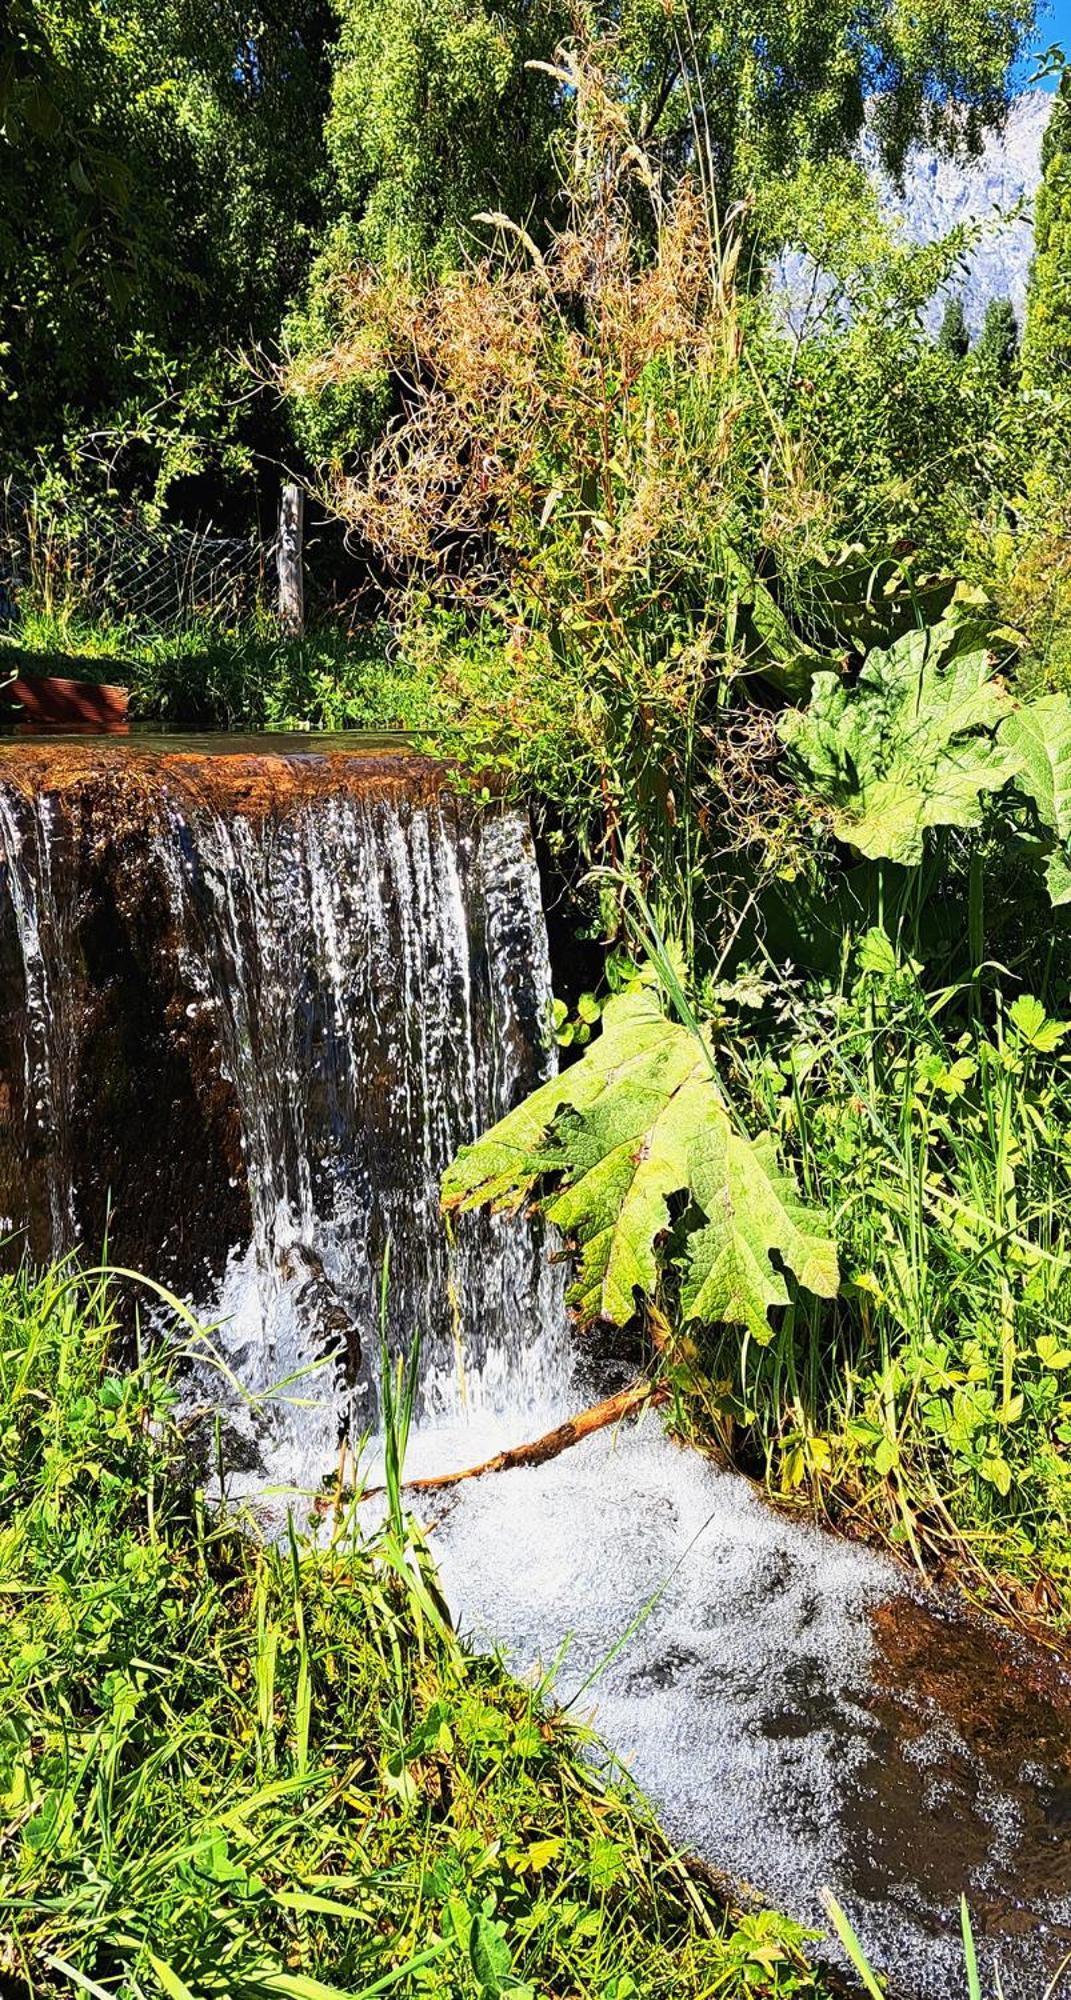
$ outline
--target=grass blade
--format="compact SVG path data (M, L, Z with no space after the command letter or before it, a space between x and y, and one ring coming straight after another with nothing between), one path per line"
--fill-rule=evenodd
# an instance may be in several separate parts
M845 1913L828 1887L820 1890L820 1899L830 1918L841 1942L868 1995L874 2000L884 2000L884 1996L875 1976L867 1961L860 1943Z
M44 1962L69 1979L81 1990L93 1996L95 2000L115 2000L115 1995L102 1987L64 1959L53 1954L43 1954Z
M195 2000L195 1997L180 1976L165 1962L149 1951L148 1958L157 1979L171 2000Z
M982 1994L975 1946L967 1901L965 1896L961 1896L960 1912L965 1964L966 1968L969 2000L982 2000Z

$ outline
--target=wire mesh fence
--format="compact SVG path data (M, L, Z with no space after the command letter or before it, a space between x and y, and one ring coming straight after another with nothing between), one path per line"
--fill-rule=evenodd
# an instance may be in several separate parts
M222 536L211 529L159 523L131 507L55 500L9 487L0 491L0 623L16 624L23 613L33 610L95 620L108 619L151 632L166 631L198 617L233 624L269 604L273 594L275 545L253 537Z

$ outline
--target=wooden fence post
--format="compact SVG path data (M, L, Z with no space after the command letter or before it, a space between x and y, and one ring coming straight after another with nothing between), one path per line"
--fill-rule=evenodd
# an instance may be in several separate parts
M304 592L302 556L304 501L303 491L296 483L288 482L283 486L281 498L278 545L279 618L284 632L291 637L302 637L304 630Z

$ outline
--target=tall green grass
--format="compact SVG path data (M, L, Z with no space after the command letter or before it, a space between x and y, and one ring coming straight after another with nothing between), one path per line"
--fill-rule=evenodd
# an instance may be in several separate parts
M107 1995L109 2000L365 1999L384 1992L475 2000L557 1994L616 2000L653 1996L821 1995L797 1928L765 1911L733 1917L672 1852L638 1798L594 1757L592 1741L489 1659L469 1656L449 1626L427 1550L395 1495L382 1528L365 1537L350 1508L313 1540L292 1523L282 1541L264 1542L247 1519L207 1509L185 1466L168 1363L159 1352L129 1353L116 1339L112 1279L61 1274L0 1279L0 1978L13 1993ZM395 1404L393 1459L400 1465L407 1402L404 1381Z
M119 684L130 690L131 718L177 728L417 728L435 717L433 691L420 676L388 665L386 631L374 626L352 636L340 624L324 626L301 639L287 639L267 614L234 626L208 617L192 617L167 630L149 630L130 620L87 616L81 608L23 606L18 625L0 641L0 682L14 674L51 674Z
M756 1120L772 1124L797 1162L808 1198L826 1207L840 1247L844 1286L835 1306L797 1298L765 1347L714 1338L706 1351L707 1377L728 1383L716 1416L784 1494L802 1494L880 1529L925 1566L953 1565L959 1577L1005 1607L1071 1618L1071 1024L1051 1017L1037 997L986 975L941 990L925 983L922 968L877 928L846 944L841 978L829 985L774 991L779 1022L761 1033L722 1031L722 1052Z

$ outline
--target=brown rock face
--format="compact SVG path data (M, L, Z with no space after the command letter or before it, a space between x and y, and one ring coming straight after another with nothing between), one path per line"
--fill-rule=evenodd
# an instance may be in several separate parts
M17 1257L25 1246L36 1262L80 1244L94 1257L108 1238L114 1260L139 1264L164 1251L165 1275L190 1280L215 1265L247 1223L247 1203L233 1176L238 1148L235 1104L210 1039L198 1031L195 995L184 968L177 914L164 877L160 802L123 761L79 756L64 742L53 753L5 748L0 755L0 785L8 895L0 898L0 980L4 996L0 1067L0 1209L14 1229L6 1253Z

